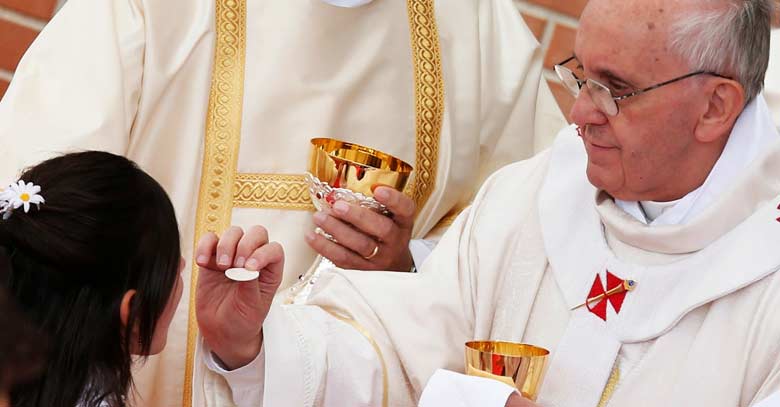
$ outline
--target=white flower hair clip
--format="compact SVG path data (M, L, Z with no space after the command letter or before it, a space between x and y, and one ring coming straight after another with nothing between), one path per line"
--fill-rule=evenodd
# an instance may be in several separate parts
M10 184L8 188L0 192L0 212L3 220L7 220L15 209L23 208L24 212L28 214L31 204L35 204L40 209L40 204L45 203L44 198L39 194L41 191L41 187L30 182L25 184L21 179L16 183Z

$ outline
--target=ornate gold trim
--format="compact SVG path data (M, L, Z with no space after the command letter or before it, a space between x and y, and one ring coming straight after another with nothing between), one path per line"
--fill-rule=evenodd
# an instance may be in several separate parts
M416 144L415 173L406 191L414 200L419 210L426 204L435 186L438 168L438 160L440 137L444 107L444 88L438 32L433 0L407 0L407 7L409 22L415 85L415 112ZM236 179L233 201L234 207L297 210L314 210L302 175L294 174L239 174Z
M418 211L423 208L434 189L437 175L439 146L444 107L444 88L438 32L435 16L433 0L406 0L410 25L411 47L412 47L415 83L416 133L416 149L415 174L408 190L417 205Z
M327 307L320 306L320 308L335 318L350 325L366 338L376 353L381 365L382 371L382 383L383 387L382 404L383 407L388 407L389 391L389 385L388 372L385 360L377 342L373 338L370 332L352 318L342 315L337 311Z
M315 208L311 200L307 183L304 175L292 174L259 174L241 173L236 175L233 192L233 206L245 208L264 208L313 211Z
M243 99L244 71L246 44L246 5L244 0L217 0L215 5L216 27L216 38L211 86L206 124L206 130L194 241L194 247L204 233L211 232L222 232L230 225L231 219L234 177L236 173L240 140ZM182 405L188 407L192 405L193 378L196 341L198 331L195 310L195 303L198 274L197 267L193 267L191 272L188 329L184 384Z
M620 380L620 370L617 361L610 375L597 407L605 407L608 403L617 387Z

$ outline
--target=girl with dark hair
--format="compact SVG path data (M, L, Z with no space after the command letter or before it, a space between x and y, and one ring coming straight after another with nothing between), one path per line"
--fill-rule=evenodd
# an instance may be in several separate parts
M11 390L11 405L15 407L107 407L126 406L132 383L131 367L134 355L148 356L158 353L165 347L168 328L182 293L181 271L183 267L177 223L172 205L161 186L127 158L103 152L81 152L50 159L24 172L19 181L0 193L0 248L0 253L10 264L10 269L1 271L0 280L6 284L12 296L49 344L41 377Z

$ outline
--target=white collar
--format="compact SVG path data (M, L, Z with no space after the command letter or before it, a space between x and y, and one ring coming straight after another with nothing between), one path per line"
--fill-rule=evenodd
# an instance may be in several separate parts
M641 222L653 226L685 224L700 213L720 196L760 153L765 150L778 136L774 133L758 130L773 126L771 112L762 94L747 105L735 124L724 150L705 181L701 186L677 201L667 203L648 201L639 202L614 200L618 206Z
M638 203L644 213L644 218L646 218L646 221L651 223L657 219L663 214L667 211L674 207L681 200L677 200L673 201L666 202L646 201L642 201ZM637 219L641 221L638 217Z

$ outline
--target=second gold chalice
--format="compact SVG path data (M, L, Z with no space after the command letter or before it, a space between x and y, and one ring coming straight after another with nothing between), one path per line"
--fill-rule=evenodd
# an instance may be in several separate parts
M547 365L548 350L533 345L495 341L472 341L465 344L466 375L476 376L494 379L514 387L520 392L522 396L535 402L543 380Z
M339 199L368 208L384 214L389 214L386 208L373 198L373 189L380 185L403 191L412 172L412 166L397 158L372 148L328 138L316 138L311 140L311 149L307 179L312 200L317 210L329 207Z

